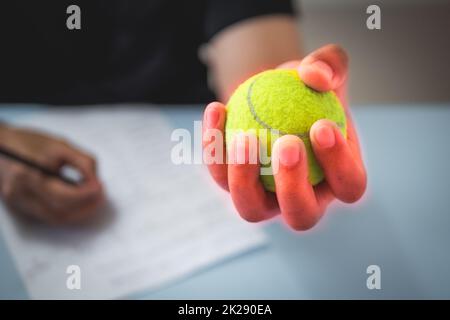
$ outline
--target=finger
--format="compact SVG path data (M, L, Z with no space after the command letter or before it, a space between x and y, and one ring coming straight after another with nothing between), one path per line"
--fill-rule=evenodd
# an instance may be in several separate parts
M29 189L33 191L33 192L50 206L57 209L66 209L91 203L96 201L103 196L103 189L101 184L95 180L88 181L84 184L77 186L70 185L57 179L48 177L38 173L29 174Z
M22 193L24 193L26 184L25 182L27 177L27 168L22 165L18 164L8 164L7 169L3 173L1 183L1 194L5 202L9 204L12 204L20 198Z
M286 135L277 140L274 144L272 159L273 163L277 165L277 170L274 169L277 198L281 211L283 217L289 226L296 230L306 230L312 228L319 220L323 214L326 207L333 197L329 194L318 199L315 194L314 190L308 179L308 162L305 147L301 139L296 136Z
M33 218L46 223L50 223L52 219L51 218L50 209L43 201L27 188L26 179L23 178L27 177L27 169L22 166L11 166L10 171L9 169L10 174L2 184L2 196L7 206L14 212L24 216ZM12 180L8 179L12 178Z
M348 58L346 53L340 46L334 45L327 45L310 54L301 61L299 68L299 74L302 80L310 87L318 91L324 91L337 90L344 84L347 77L348 63Z
M65 224L84 220L91 216L94 209L102 203L103 199L102 195L93 198L89 197L82 199L83 202L68 201L72 198L67 198L64 190L59 188L73 188L54 179L50 179L35 171L20 165L9 165L7 173L3 178L1 192L7 206L16 212L39 220L48 224L57 225ZM50 184L50 190L52 190L52 183L57 183L57 189L56 195L46 187ZM89 189L81 186L79 189ZM84 190L80 193L86 192Z
M231 143L228 170L229 187L232 199L235 206L242 218L250 222L256 222L268 219L277 214L277 205L276 198L273 193L266 192L260 180L260 167L257 158L258 143L255 135L243 134L237 134Z
M27 190L24 190L19 193L15 194L14 198L5 199L5 203L9 209L13 212L22 216L30 218L46 223L51 223L52 221L51 217L49 214L50 210L39 199Z
M345 202L355 202L361 197L365 190L366 186L366 175L364 167L358 152L348 143L334 122L327 120L319 120L312 125L310 132L310 137L315 155L325 174L326 180L334 194L337 198Z
M53 210L51 213L54 222L59 224L72 225L77 224L84 223L88 221L94 217L99 211L98 209L104 204L104 196L98 197L95 201L91 201L82 205L78 207L72 208L65 210Z
M299 73L303 80L311 87L317 90L322 91L334 90L334 91L343 105L347 121L347 145L351 152L353 158L357 165L358 176L354 176L359 188L354 189L355 194L353 196L340 194L340 196L336 195L342 200L346 198L344 201L354 201L361 196L358 191L364 192L366 181L366 176L357 135L352 118L347 99L347 86L348 58L344 50L340 47L336 45L328 45L316 51L311 54L302 61L299 68ZM334 193L336 188L332 188Z
M93 217L97 213L96 209L101 206L104 200L103 196L98 197L94 200L84 203L68 205L62 207L56 207L49 203L33 190L25 188L20 194L19 197L12 202L12 208L23 214L34 218L47 224L59 226L60 225L64 225L75 224L84 222Z
M76 149L67 143L64 142L60 145L59 145L56 151L56 156L59 160L60 166L68 164L72 166L81 171L86 181L91 180L98 180L96 173L97 169L97 165L96 161L94 157L82 151Z
M206 163L209 171L213 178L220 186L226 190L229 189L228 185L225 141L224 136L224 132L226 116L226 109L224 105L218 102L213 102L208 105L204 113L203 122L203 129L202 140L204 160Z

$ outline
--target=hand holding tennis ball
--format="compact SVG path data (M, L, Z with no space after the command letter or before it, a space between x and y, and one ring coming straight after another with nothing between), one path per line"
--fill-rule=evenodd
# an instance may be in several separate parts
M256 75L247 80L235 91L226 106L217 102L209 104L204 115L204 133L211 129L220 130L224 135L223 148L227 149L228 159L224 153L223 162L208 164L209 171L218 184L229 191L236 208L243 218L253 222L265 220L281 213L285 221L295 230L306 230L315 225L331 201L336 198L346 202L353 202L359 199L365 191L366 183L366 175L361 156L356 132L349 114L346 97L347 56L342 49L334 45L328 45L312 53L300 62L296 61L285 63L275 70L270 70ZM254 163L252 144L255 140L267 144L273 170L273 176L269 174L261 175L264 164ZM210 136L204 134L203 144L206 148L211 143ZM261 129L265 129L266 137L260 135ZM234 129L242 129L240 133Z
M227 105L227 117L225 129L226 143L230 145L235 135L241 132L252 130L260 139L260 148L264 148L270 158L272 143L281 136L289 134L297 136L302 140L306 147L309 169L308 177L311 184L315 185L322 181L324 177L323 173L314 156L309 136L310 127L317 121L323 119L330 119L338 126L344 137L346 136L346 120L344 110L335 94L331 92L319 92L308 87L300 78L296 69L277 69L263 72L252 77L239 86L230 99ZM261 174L260 178L266 190L274 192L276 187L272 174ZM262 139L266 139L265 143L261 143ZM270 162L265 165L270 167Z

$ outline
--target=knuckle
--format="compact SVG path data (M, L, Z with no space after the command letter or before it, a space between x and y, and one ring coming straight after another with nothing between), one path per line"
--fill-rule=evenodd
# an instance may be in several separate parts
M312 229L317 223L318 222L317 219L312 219L302 218L300 219L287 219L287 223L293 230L298 231L306 231Z
M325 208L309 208L305 207L302 209L297 209L293 211L288 211L282 212L286 222L293 230L298 231L306 231L312 229L319 221L325 210Z
M97 163L97 162L94 156L90 155L87 155L87 159L88 163L91 167L95 167Z
M346 203L350 203L348 204L354 203L358 201L362 195L354 192L349 192L351 193L344 194L341 196L341 200Z
M49 223L54 226L61 226L66 224L67 223L67 219L66 214L60 211L55 211L53 212L47 216L48 223Z
M82 153L82 158L81 158L84 163L87 167L91 169L95 169L97 164L97 162L94 156L90 154L86 153Z
M347 203L353 203L357 201L362 197L364 193L366 188L366 184L361 182L359 182L354 184L349 188L341 194L341 200Z
M329 50L338 55L339 57L345 64L348 63L349 58L347 53L346 53L345 49L341 48L343 47L337 44L330 44L326 46L327 50Z
M10 168L10 178L13 182L16 179L20 179L25 177L27 170L25 167L17 165Z
M98 209L99 207L100 206L96 206L89 210L85 211L81 214L71 217L71 223L81 223L89 221L95 218L100 214Z
M5 182L2 186L1 191L3 198L7 203L10 203L12 201L13 201L15 193L13 186L10 182Z
M1 186L1 192L2 196L7 203L12 202L15 198L17 193L18 187L18 182L23 178L24 170L23 168L18 167L14 167L10 170L9 174L4 180Z
M367 185L367 179L365 173L364 173L349 176L350 180L346 177L342 176L339 179L338 183L341 187L337 187L338 192L338 196L341 201L348 203L353 203L357 201L362 197L365 192Z
M256 209L249 209L245 210L238 210L239 214L240 214L241 218L248 222L253 223L261 222L261 221L265 220L262 214Z
M265 220L268 216L263 205L259 201L255 201L251 203L248 200L247 193L241 190L237 191L232 189L231 194L232 199L234 203L235 207L241 218L248 222L254 223L259 222Z

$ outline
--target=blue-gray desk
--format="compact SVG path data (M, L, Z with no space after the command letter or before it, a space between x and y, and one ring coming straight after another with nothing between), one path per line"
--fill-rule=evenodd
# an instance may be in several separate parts
M136 297L153 299L168 298L274 298L450 298L450 170L450 105L382 106L354 107L354 115L359 131L369 176L369 188L363 200L353 205L335 204L317 228L304 233L294 233L279 223L268 224L265 230L269 239L269 245L210 268L160 290L143 294ZM3 240L0 240L0 298L27 298L26 292ZM192 128L192 121L200 119L202 110L198 107L173 107L165 111L176 127ZM368 290L366 283L367 275L366 270L369 265L378 265L381 269L381 290ZM0 111L0 118L11 119L25 110L4 106Z

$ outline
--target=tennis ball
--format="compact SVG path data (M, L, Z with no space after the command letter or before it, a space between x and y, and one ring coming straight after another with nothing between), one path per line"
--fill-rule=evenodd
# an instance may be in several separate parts
M238 87L231 97L227 105L227 117L225 131L225 141L229 143L237 132L245 132L250 130L255 133L259 140L259 148L264 147L270 160L272 146L278 137L288 134L295 135L301 138L306 148L309 167L309 180L312 185L316 185L323 180L324 175L314 155L309 136L309 130L316 121L322 119L328 119L336 123L346 138L346 119L344 110L334 92L318 92L306 86L300 78L297 70L271 70L260 73L248 79ZM275 192L275 185L269 162L261 165L267 168L268 174L259 175L266 190Z

